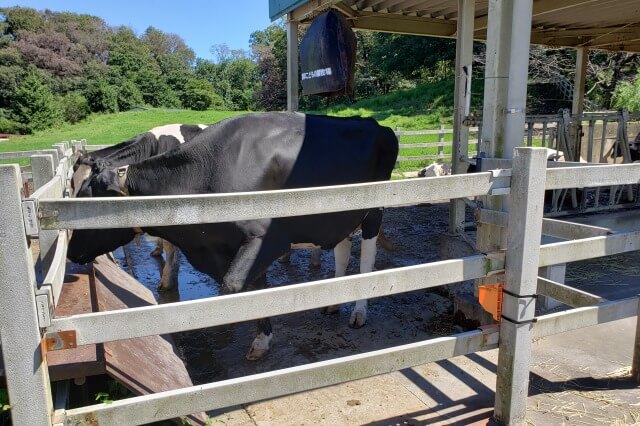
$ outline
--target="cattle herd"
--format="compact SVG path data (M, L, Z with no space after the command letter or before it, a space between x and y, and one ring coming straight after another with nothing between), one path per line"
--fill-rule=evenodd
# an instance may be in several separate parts
M212 125L171 125L159 127L109 148L83 155L76 162L72 181L73 197L109 197L224 193L302 188L389 180L396 161L399 145L394 132L371 119L327 117L294 113L256 113L231 118ZM249 289L261 289L267 286L266 271L272 262L288 252L292 245L302 244L335 250L335 276L345 275L350 256L352 235L357 228L362 230L360 273L373 271L383 209L376 208L302 216L218 223L104 230L75 230L69 243L68 258L73 262L86 263L129 242L142 232L159 237L168 253L159 288L167 290L177 287L178 264L178 248L195 268L209 275L219 283L223 293L233 293ZM268 351L273 334L269 318L258 319L258 332L246 357L253 361L260 358ZM360 328L366 323L367 300L356 301L348 323L351 327ZM325 312L335 312L338 307L327 307Z

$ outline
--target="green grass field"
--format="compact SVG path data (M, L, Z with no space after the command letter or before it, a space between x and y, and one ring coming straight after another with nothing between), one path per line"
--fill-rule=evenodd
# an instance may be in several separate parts
M163 110L148 110L144 111L135 111L110 114L96 114L81 122L74 125L64 125L58 128L50 129L30 135L11 138L7 141L0 143L0 152L15 151L23 151L35 149L49 148L52 144L64 141L86 139L88 144L115 144L160 125L176 123L193 124L210 124L235 115L241 114L241 112L219 111Z
M166 110L152 109L143 111L135 111L112 114L95 114L83 121L74 125L64 125L60 127L39 132L32 135L15 137L0 143L0 152L28 150L50 148L52 144L63 141L86 139L88 144L115 144L157 126L174 123L197 124L211 124L223 119L248 112L224 111L214 111ZM314 113L345 117L350 116L373 117L381 124L396 130L423 130L438 129L441 124L451 129L453 81L447 81L434 84L424 85L361 101L348 105L337 105ZM409 135L399 137L402 144L438 142L438 135ZM436 146L427 148L402 149L400 155L406 156L433 155L438 153ZM433 160L406 161L400 164L398 171L416 170L433 162ZM450 142L452 135L446 134L445 140ZM450 153L450 148L444 147L443 152ZM29 163L26 159L19 162L24 165Z

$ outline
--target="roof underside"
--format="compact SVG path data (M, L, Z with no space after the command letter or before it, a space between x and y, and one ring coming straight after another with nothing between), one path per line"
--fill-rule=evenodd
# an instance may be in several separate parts
M607 50L640 52L640 0L533 0L533 10L531 43L557 47L584 47ZM442 37L455 37L458 1L453 0L270 0L271 16L274 19L288 12L292 20L309 23L314 17L332 7L342 11L357 29ZM488 0L475 0L475 39L486 40L487 27Z

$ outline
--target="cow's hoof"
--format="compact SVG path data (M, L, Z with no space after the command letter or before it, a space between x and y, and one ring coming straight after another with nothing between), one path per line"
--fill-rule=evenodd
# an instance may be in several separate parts
M163 292L169 292L177 290L178 286L177 283L167 283L160 281L157 287L157 291L162 293Z
M326 315L339 313L339 305L332 305L330 306L329 306L321 308L321 313L325 314Z
M254 340L251 347L249 351L246 355L246 359L250 361L255 361L260 359L269 351L269 347L273 334L267 335L260 333Z
M360 328L364 326L366 322L366 311L358 311L354 310L351 315L349 322L349 326L352 328Z

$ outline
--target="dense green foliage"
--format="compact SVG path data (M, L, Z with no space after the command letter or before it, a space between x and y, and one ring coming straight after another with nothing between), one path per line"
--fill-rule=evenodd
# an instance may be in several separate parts
M618 85L613 97L613 103L616 108L626 108L630 111L635 112L640 112L640 76L636 76L635 80L631 81L625 81Z
M64 12L42 11L19 7L0 8L0 132L29 133L84 120L95 114L109 114L147 107L177 109L233 111L286 109L287 35L282 23L277 23L252 33L249 41L250 51L232 50L223 44L210 47L215 61L198 58L179 36L149 26L140 36L128 27L112 27L99 17ZM451 119L455 47L454 40L370 32L356 32L357 44L355 95L334 97L302 96L299 109L306 111L322 111L342 115L371 115L394 127L407 128L432 128ZM592 51L587 78L587 94L592 108L626 107L638 111L638 82L633 83L640 61L638 54ZM565 93L575 71L575 51L571 49L553 49L533 47L530 56L530 83L528 113L552 113L571 104ZM484 61L483 44L474 45L474 62L473 111L480 113ZM302 39L306 28L301 25L297 38ZM414 98L429 100L423 103L413 102Z
M14 7L0 9L0 132L17 133L29 133L65 123L75 123L86 118L91 113L111 113L133 109L140 106L172 108L243 110L256 108L253 95L259 81L256 63L248 58L226 58L218 63L196 59L194 53L178 35L163 32L150 26L139 37L128 27L111 27L99 17Z

